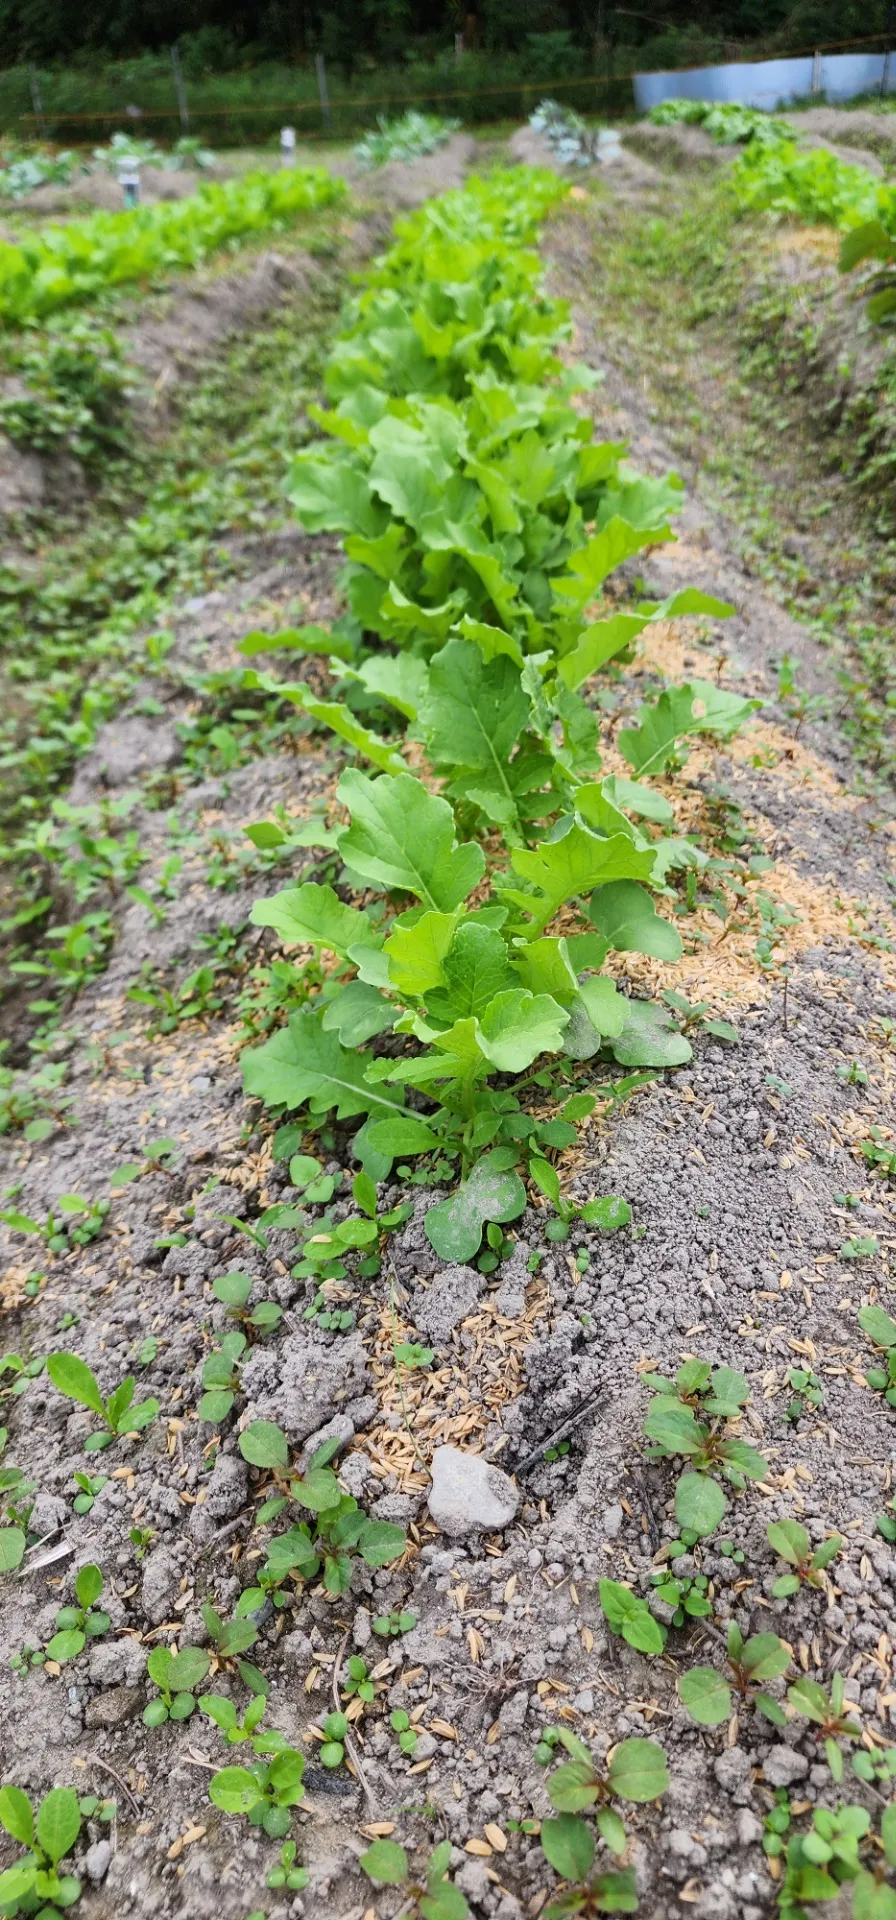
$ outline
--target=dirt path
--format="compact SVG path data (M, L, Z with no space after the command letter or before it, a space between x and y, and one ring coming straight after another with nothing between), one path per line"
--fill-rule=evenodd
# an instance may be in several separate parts
M679 967L619 955L619 980L644 993L671 986L738 1027L737 1046L694 1033L695 1061L588 1124L562 1169L573 1195L624 1194L634 1224L608 1239L578 1225L564 1246L549 1243L534 1205L514 1228L515 1250L493 1275L441 1267L424 1236L425 1187L381 1277L364 1283L353 1330L337 1335L302 1317L315 1288L290 1274L295 1235L277 1229L263 1251L223 1217L252 1217L287 1188L286 1167L241 1091L237 1039L278 1014L253 973L271 938L244 928L251 902L291 871L249 851L242 828L273 813L320 814L332 802L338 754L296 731L234 769L192 780L176 725L191 705L189 673L236 665L235 643L250 626L332 618L338 604L333 543L296 535L259 548L256 577L181 608L164 682L145 687L79 770L79 802L153 778L167 780L168 812L142 804L130 820L148 857L139 882L151 890L176 844L183 863L164 922L128 901L107 972L84 990L69 1020L77 1123L37 1144L5 1143L3 1177L21 1211L41 1216L64 1192L104 1200L112 1171L164 1135L176 1142L171 1175L147 1173L117 1194L101 1238L54 1257L11 1234L1 1297L4 1344L27 1359L73 1345L110 1389L130 1369L162 1408L148 1432L91 1458L82 1448L91 1421L35 1376L22 1397L0 1401L13 1462L40 1465L33 1529L47 1542L4 1587L0 1629L0 1709L5 1777L35 1790L59 1781L118 1798L116 1828L91 1827L93 1865L79 1909L88 1920L215 1919L394 1916L401 1896L374 1893L355 1864L374 1828L416 1845L453 1840L455 1877L480 1920L537 1916L551 1877L536 1844L514 1824L549 1812L534 1745L544 1724L568 1725L600 1753L623 1736L648 1732L665 1746L673 1785L660 1806L635 1810L630 1825L646 1920L672 1920L684 1901L701 1920L762 1920L774 1907L761 1824L779 1786L807 1805L830 1799L830 1779L804 1721L698 1732L676 1700L677 1675L718 1652L699 1620L650 1662L609 1633L595 1594L599 1575L643 1591L676 1530L668 1469L643 1462L644 1372L696 1353L746 1371L753 1392L743 1431L771 1462L767 1483L734 1499L727 1524L742 1560L708 1546L676 1568L707 1575L717 1624L783 1634L801 1670L826 1683L836 1669L876 1738L895 1728L896 1559L873 1525L890 1492L893 1415L862 1381L871 1351L856 1322L860 1302L888 1292L896 1237L891 1188L869 1174L859 1147L875 1124L894 1139L893 920L887 888L888 836L874 807L851 792L849 752L834 732L794 725L775 704L769 654L788 650L820 686L826 673L802 630L743 570L718 523L690 498L677 546L652 550L641 567L651 591L691 583L732 598L736 619L706 632L660 626L603 721L605 772L616 770L614 731L658 678L708 677L771 702L726 753L702 746L663 787L683 832L697 832L717 863L698 884ZM159 1643L207 1644L203 1598L229 1616L259 1556L249 1480L232 1425L217 1431L194 1417L202 1362L225 1322L210 1281L237 1265L285 1310L277 1336L255 1346L243 1374L247 1415L279 1421L307 1454L325 1429L343 1440L343 1481L373 1516L406 1524L411 1545L400 1567L374 1572L356 1563L349 1593L259 1610L254 1658L271 1682L269 1721L311 1756L294 1831L312 1880L304 1896L265 1890L277 1848L209 1806L205 1783L223 1748L208 1720L146 1728L146 1654ZM575 212L556 222L545 244L557 285L575 300L573 354L607 375L591 399L598 433L631 439L634 464L657 473L673 462L638 390L593 332L587 294L592 227ZM445 1537L428 1517L422 1461L444 1440L483 1452L519 1477L520 1511L503 1532ZM77 1564L101 1564L112 1631L71 1667L10 1671L11 1656L47 1640ZM366 1784L314 1761L319 1727L352 1651L373 1670L377 1704L358 1725ZM824 1589L777 1601L766 1524L785 1515L847 1541ZM173 988L206 959L223 1002L160 1033L127 992L138 974ZM811 1364L824 1388L819 1411L789 1425L786 1369ZM435 1349L434 1366L397 1382L391 1341L405 1332ZM599 1408L573 1425L569 1452L546 1464L537 1450L598 1389ZM109 1473L89 1513L73 1515L74 1473ZM400 1639L377 1638L371 1620L401 1607L417 1621ZM420 1738L405 1755L388 1718L406 1711ZM245 1704L246 1692L226 1667L212 1684ZM341 1139L313 1150L337 1173Z

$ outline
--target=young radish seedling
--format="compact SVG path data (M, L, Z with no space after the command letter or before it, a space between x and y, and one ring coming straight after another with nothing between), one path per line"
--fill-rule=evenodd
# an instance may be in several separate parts
M53 1384L60 1393L96 1414L105 1424L106 1432L91 1433L84 1442L86 1452L101 1451L111 1445L115 1438L141 1432L159 1413L159 1402L152 1398L134 1406L135 1378L129 1375L105 1402L102 1397L96 1378L90 1368L77 1356L64 1352L55 1352L47 1358L47 1371Z

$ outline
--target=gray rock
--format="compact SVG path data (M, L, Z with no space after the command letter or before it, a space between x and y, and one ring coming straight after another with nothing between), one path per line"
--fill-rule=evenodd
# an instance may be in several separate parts
M749 1775L751 1768L750 1756L741 1748L737 1747L724 1751L713 1763L713 1770L717 1781L727 1792L733 1792Z
M143 1701L142 1692L135 1687L119 1686L102 1693L88 1703L85 1713L85 1725L92 1730L112 1730L135 1716L141 1708Z
M89 1677L92 1684L103 1687L123 1684L131 1687L137 1685L145 1673L148 1655L147 1649L131 1637L126 1635L118 1639L104 1642L94 1646L89 1659Z
M248 1499L248 1468L239 1455L219 1453L206 1488L206 1497L202 1508L209 1517L220 1523L234 1517Z
M161 1546L154 1549L147 1558L144 1567L141 1590L141 1601L144 1612L152 1625L159 1625L167 1618L179 1589L180 1577L176 1562L168 1549Z
M601 1520L601 1529L605 1538L615 1540L618 1536L623 1525L625 1516L622 1506L617 1503L604 1510Z
M35 1498L29 1520L29 1530L42 1539L54 1533L68 1517L69 1510L65 1501L59 1497L48 1493L38 1493Z
M586 1688L573 1696L572 1705L580 1712L590 1715L594 1710L594 1696L592 1688Z
M491 1885L484 1860L465 1859L454 1875L455 1884L471 1899L477 1902L482 1902L491 1891Z
M416 1327L427 1334L440 1345L448 1344L451 1332L476 1308L487 1278L466 1265L457 1264L437 1271L426 1290L418 1289L413 1296L412 1313Z
M766 1782L773 1787L786 1787L806 1777L809 1771L809 1761L805 1756L788 1746L781 1744L773 1747L763 1762L763 1771Z
M91 1882L98 1884L105 1878L112 1860L112 1849L110 1843L105 1839L100 1839L91 1845L87 1851L84 1863L87 1877Z
M367 1385L369 1377L366 1354L360 1334L346 1335L334 1348L324 1348L311 1336L294 1336L283 1342L277 1355L257 1347L243 1367L242 1382L247 1398L255 1402L252 1416L270 1419L283 1426L293 1439L301 1441L323 1426ZM274 1385L270 1375L274 1366L279 1367L279 1388Z
M360 1606L355 1611L352 1630L353 1645L361 1651L370 1643L372 1633L371 1615L366 1607Z
M303 1447L310 1456L327 1441L338 1440L340 1450L353 1438L355 1431L354 1420L347 1414L338 1414L315 1432L307 1437Z
M427 1502L430 1515L442 1532L457 1539L476 1530L494 1531L508 1527L517 1512L520 1496L509 1476L479 1455L447 1445L436 1449L432 1461L432 1483Z
M761 1840L763 1831L762 1824L753 1812L747 1808L743 1808L738 1811L736 1822L736 1828L738 1844L743 1847L747 1847L758 1844Z

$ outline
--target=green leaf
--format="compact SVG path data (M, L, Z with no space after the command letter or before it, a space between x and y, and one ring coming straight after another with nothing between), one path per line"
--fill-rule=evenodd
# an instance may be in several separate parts
M593 1805L598 1797L599 1787L595 1777L593 1764L590 1759L583 1761L577 1760L564 1764L557 1768L548 1781L548 1793L553 1807L562 1812L576 1812Z
M688 1455L700 1453L703 1443L703 1434L691 1409L658 1396L649 1406L644 1425L645 1436L660 1446L669 1455L683 1454Z
M682 955L682 941L675 927L656 912L649 896L641 886L631 880L622 880L598 888L591 896L588 907L588 915L596 929L613 950L639 952L661 960L677 961Z
M487 1155L476 1164L467 1179L450 1198L430 1208L425 1219L426 1234L435 1251L447 1262L467 1263L479 1252L484 1225L488 1220L505 1224L523 1213L526 1202L525 1188L517 1173L503 1166L498 1155Z
M669 526L655 526L648 529L636 528L619 516L614 516L585 546L572 554L568 562L569 573L552 581L555 596L565 612L583 609L597 594L608 574L625 560L645 546L664 542L674 537Z
M790 1665L790 1654L779 1638L773 1634L761 1634L750 1637L743 1649L740 1662L753 1681L766 1681L779 1676Z
M667 1636L666 1629L651 1613L645 1602L620 1583L602 1577L599 1583L599 1595L602 1611L612 1631L620 1635L635 1649L649 1655L656 1655L662 1652Z
M253 924L272 927L287 944L307 945L327 949L345 960L352 946L382 947L383 935L374 928L367 914L342 902L332 887L309 882L297 887L286 888L269 899L256 902L250 916Z
M396 655L380 653L371 656L351 672L351 677L358 680L369 692L394 707L408 719L414 722L426 698L429 674L425 662L408 652Z
M427 1011L436 1019L450 1022L472 1016L478 1018L485 1015L498 994L518 987L518 979L509 964L507 948L500 934L495 930L474 920L466 920L457 927L441 961L441 984L426 994Z
M0 1791L0 1823L12 1838L29 1847L33 1844L34 1826L31 1804L27 1796L20 1788L7 1784Z
M615 1060L626 1066L663 1068L684 1064L692 1058L691 1045L678 1030L666 1009L645 1001L630 1001L626 1023L622 1033L609 1043Z
M349 708L338 702L320 700L305 683L282 684L265 674L257 674L249 670L245 677L247 685L261 688L290 702L330 729L356 752L361 754L385 774L393 775L406 770L406 762L398 751L379 735L363 726Z
M369 1040L393 1027L397 1017L396 1009L377 988L355 978L341 987L334 1000L325 1007L322 1018L322 1027L325 1032L337 1032L341 1044L350 1050L361 1047Z
M495 995L477 1023L477 1039L482 1052L497 1070L508 1073L521 1073L543 1052L559 1052L564 1029L569 1021L569 1013L548 995L534 995L525 989L512 989Z
M542 1822L540 1837L542 1850L549 1864L561 1877L570 1881L580 1882L586 1879L594 1862L595 1846L593 1834L586 1822L567 1812Z
M340 779L338 798L351 814L352 826L339 836L339 849L348 867L362 879L379 887L400 889L418 897L428 909L450 913L461 904L483 876L485 863L481 848L473 843L455 844L453 813L448 803L434 795L408 773L374 780L352 768Z
M104 1581L101 1569L96 1564L88 1564L81 1568L76 1578L75 1587L77 1598L82 1608L86 1609L94 1605L102 1593Z
M261 1787L257 1776L245 1768L235 1766L222 1769L213 1775L209 1785L209 1795L214 1804L225 1812L246 1813L256 1806L262 1797Z
M85 1633L78 1629L64 1629L53 1635L47 1644L46 1651L49 1658L63 1664L77 1658L83 1649L86 1642Z
M596 1823L599 1834L611 1851L620 1856L625 1852L627 1845L627 1838L623 1821L616 1811L608 1807L603 1807L597 1810Z
M257 1468L284 1469L288 1464L288 1445L286 1436L277 1425L265 1420L259 1420L250 1424L239 1436L239 1450L245 1460Z
M678 688L667 688L654 704L641 706L637 715L637 727L619 730L616 742L636 775L663 773L675 755L678 741L691 734L714 733L728 739L742 725L759 703L726 693L711 682L695 681Z
M863 1331L869 1336L876 1345L887 1348L896 1346L896 1322L888 1314L878 1307L871 1305L860 1309L858 1319Z
M306 532L329 531L347 531L375 539L382 532L386 515L372 498L367 474L349 457L341 457L329 446L323 456L317 452L302 452L297 455L289 474L286 492Z
M429 755L434 765L477 773L477 805L485 805L481 794L487 791L492 805L483 807L489 818L507 824L517 817L517 802L509 770L510 756L529 718L529 704L516 665L503 654L487 664L473 642L454 638L431 660L428 693L421 717Z
M77 1797L72 1789L56 1789L50 1791L44 1799L38 1812L36 1823L36 1837L41 1848L55 1866L71 1851L80 1833L81 1820Z
M387 1838L379 1838L360 1857L359 1863L369 1878L382 1885L401 1886L408 1880L409 1866L407 1854L402 1846Z
M419 914L414 909L410 915L400 917L394 924L384 950L387 962L389 983L401 993L420 1000L428 991L445 984L443 962L454 938L458 923L457 914L445 914L431 911ZM403 924L413 916L413 925Z
M277 651L293 651L302 654L323 654L343 660L352 660L355 650L349 641L313 622L300 628L285 628L272 635L260 630L251 630L238 645L237 651L246 658Z
M312 1115L335 1109L337 1119L344 1120L362 1113L386 1117L403 1103L401 1090L376 1088L368 1084L364 1076L372 1056L361 1051L349 1051L342 1046L337 1035L323 1028L320 1013L308 1005L292 1015L288 1023L260 1047L247 1050L242 1057L245 1092L263 1100L266 1105L294 1108L307 1104Z
M678 1683L678 1691L683 1704L696 1724L712 1727L721 1725L731 1717L731 1689L721 1674L708 1667L695 1667L681 1677Z
M715 1480L705 1474L686 1472L679 1477L675 1491L675 1515L679 1527L691 1529L701 1537L710 1536L719 1525L727 1509L725 1495Z
M408 1539L400 1527L391 1522L370 1520L363 1526L358 1539L358 1550L366 1565L379 1568L391 1565L404 1552Z
M56 1352L47 1357L47 1372L53 1384L61 1393L105 1419L106 1409L96 1380L90 1368L79 1357L63 1352Z
M645 1803L659 1798L668 1788L669 1778L665 1758L658 1744L648 1739L632 1738L621 1741L613 1752L608 1771L608 1782L613 1792L623 1799L638 1803Z
M26 1534L21 1528L14 1526L0 1526L0 1575L13 1571L21 1564L26 1549Z
M561 839L543 843L535 849L514 848L511 855L511 868L533 888L531 894L503 889L506 898L532 916L527 932L529 937L544 930L561 906L596 887L621 879L645 879L650 877L655 859L653 850L639 851L626 834L598 837L576 821Z
M399 1116L393 1119L375 1121L370 1127L368 1136L372 1145L379 1151L394 1158L406 1155L411 1156L431 1151L440 1145L440 1137L423 1121L413 1116Z
M613 1232L630 1223L632 1216L632 1209L627 1201L617 1196L605 1196L588 1201L579 1210L579 1217L587 1224L596 1226L601 1232Z
M891 1803L882 1813L880 1825L880 1836L883 1844L886 1860L890 1866L896 1865L896 1804ZM4 1819L4 1825L9 1824Z
M645 614L618 612L604 619L591 623L584 628L571 652L567 653L558 664L558 675L568 689L575 690L635 639L648 623L649 616Z
M790 1565L799 1566L807 1562L810 1555L810 1542L808 1531L798 1523L790 1519L770 1524L767 1529L767 1538L774 1551Z

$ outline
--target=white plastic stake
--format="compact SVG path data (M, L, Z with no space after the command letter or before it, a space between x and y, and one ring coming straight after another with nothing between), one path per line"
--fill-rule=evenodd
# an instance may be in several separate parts
M292 167L295 163L295 150L296 138L295 129L291 127L283 127L280 134L281 156L281 166Z

